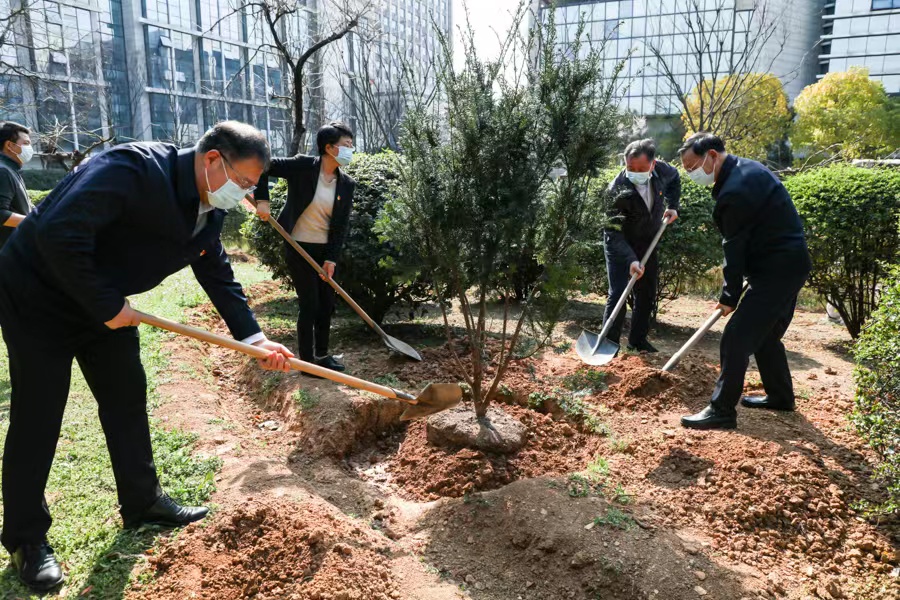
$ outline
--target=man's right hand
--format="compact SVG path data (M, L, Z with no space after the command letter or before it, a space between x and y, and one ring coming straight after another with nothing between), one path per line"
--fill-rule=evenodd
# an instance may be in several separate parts
M111 320L104 323L108 328L113 330L130 326L138 326L140 323L140 319L136 311L132 308L126 299L120 312Z
M270 202L263 200L258 200L256 206L256 213L259 218L264 221L268 220L270 216Z
M639 279L643 276L645 268L641 266L640 261L633 261L630 266L630 276L637 274L637 279Z

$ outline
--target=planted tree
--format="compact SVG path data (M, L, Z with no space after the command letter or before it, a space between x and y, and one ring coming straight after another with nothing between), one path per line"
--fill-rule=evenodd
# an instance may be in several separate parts
M405 154L398 197L387 204L379 226L386 237L408 251L430 279L442 307L447 336L457 364L471 391L477 417L484 417L510 362L527 347L532 353L550 339L551 331L577 282L579 246L603 225L602 197L589 193L592 181L614 152L621 117L613 99L620 67L611 78L604 78L602 63L605 41L596 41L590 48L581 28L565 52L558 49L553 18L520 37L518 33L526 10L521 8L494 61L478 58L470 30L461 43L465 60L459 71L453 68L449 41L442 36L442 60L438 67L439 104L415 106L404 120L400 142ZM527 285L527 295L523 303L515 303L515 288L521 285L521 257L528 248L539 266ZM454 344L447 307L454 302L463 315L465 344L461 349ZM526 335L532 344L521 343Z

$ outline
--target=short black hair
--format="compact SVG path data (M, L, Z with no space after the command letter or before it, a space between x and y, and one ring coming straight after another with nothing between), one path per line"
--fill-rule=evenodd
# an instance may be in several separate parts
M637 140L630 143L626 146L624 153L626 159L635 158L642 155L652 162L656 155L656 147L654 139L646 138L648 139Z
M334 145L343 137L354 138L353 132L346 123L338 121L334 121L318 129L316 138L318 150L320 155L325 154L325 149L327 145Z
M725 152L725 142L718 136L708 132L699 132L692 135L686 140L678 151L680 156L689 149L698 156L702 156L710 150L715 150L718 152Z
M0 149L8 141L18 144L19 135L23 133L29 135L30 135L30 130L26 127L18 123L10 121L0 122Z
M269 170L271 155L269 145L263 133L251 125L237 121L221 121L206 131L197 143L196 152L204 153L217 149L227 160L231 161L255 158L262 162L264 170Z

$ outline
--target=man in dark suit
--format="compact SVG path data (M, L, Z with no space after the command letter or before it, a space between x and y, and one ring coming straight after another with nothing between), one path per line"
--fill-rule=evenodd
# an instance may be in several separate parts
M252 190L269 161L269 148L260 131L241 123L223 121L207 132L194 148L184 150L162 143L129 143L106 151L70 173L21 225L0 254L0 324L9 354L11 385L10 420L4 453L2 481L4 510L1 543L11 552L19 577L34 590L50 590L64 580L46 536L52 520L43 495L54 454L68 395L72 362L75 358L95 397L112 464L124 526L132 529L148 524L172 527L185 525L206 516L207 508L180 506L161 491L153 459L146 406L146 380L140 357L137 316L125 297L152 289L168 276L189 265L235 338L270 350L264 368L286 370L285 359L293 354L263 335L235 278L219 237L226 212Z
M0 249L4 245L16 228L32 210L32 208L21 173L22 166L30 161L34 154L29 129L19 124L7 121L0 123L0 226Z
M609 319L612 311L624 292L631 277L637 272L639 278L633 289L634 304L628 346L630 350L645 352L658 352L648 340L650 318L656 301L658 278L658 252L653 252L643 269L640 262L661 225L664 216L670 224L678 218L681 185L678 170L656 159L656 148L652 139L631 142L625 149L626 168L609 185L610 207L610 224L605 231L605 249L609 288L609 293L604 316L604 324ZM607 338L618 343L626 313L621 310Z
M811 271L811 263L800 218L786 189L773 173L757 162L727 154L722 140L714 135L702 132L689 137L680 150L683 164L692 180L702 185L713 185L712 193L716 202L713 217L723 237L724 259L724 286L718 305L725 316L735 311L725 328L720 344L721 372L714 389L710 405L698 414L681 418L682 426L697 429L732 429L736 427L736 407L739 401L744 407L792 411L795 404L791 375L782 339L792 319L798 295ZM766 397L741 397L750 355L755 357L766 393ZM742 301L741 294L745 277L750 285Z
M348 165L353 156L353 133L346 124L332 121L317 132L318 157L299 155L288 158L274 158L268 171L262 176L256 196L258 215L265 220L270 216L268 177L279 177L287 180L287 201L277 219L279 224L323 267L329 278L333 277L347 233L356 182L339 168ZM284 247L285 258L299 301L297 328L299 354L301 359L338 371L344 371L344 365L329 353L330 328L335 296L333 289L286 241Z

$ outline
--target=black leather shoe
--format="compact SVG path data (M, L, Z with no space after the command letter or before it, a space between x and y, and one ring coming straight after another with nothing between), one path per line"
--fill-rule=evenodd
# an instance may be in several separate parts
M627 347L628 350L632 351L652 353L657 353L658 351L655 347L646 340L636 344L629 344Z
M681 425L687 428L704 430L715 429L736 429L736 413L725 414L719 413L710 405L695 415L686 416L681 418Z
M334 356L329 355L322 358L316 359L315 364L322 367L330 369L336 371L341 372L345 371L345 365L335 358Z
M768 396L760 397L754 397L746 396L741 399L741 405L748 408L757 408L789 412L795 410L795 404L793 401L789 402L779 402L771 401Z
M12 563L21 581L32 590L39 593L47 592L62 584L65 579L61 568L54 555L54 551L46 541L38 544L27 544L18 548L11 556Z
M167 528L183 527L193 522L203 519L208 513L209 509L205 507L187 507L179 505L169 495L163 494L146 510L140 515L125 521L125 529L135 529L145 525L157 526Z

